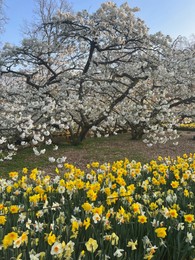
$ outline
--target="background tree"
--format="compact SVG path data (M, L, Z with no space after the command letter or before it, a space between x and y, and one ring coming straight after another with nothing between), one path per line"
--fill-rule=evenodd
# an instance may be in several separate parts
M1 112L1 136L5 136L0 141L5 149L5 144L9 143L8 153L4 152L3 156L9 158L15 153L16 147L14 144L10 145L10 143L20 143L25 146L30 137L30 139L33 145L44 140L43 136L39 133L40 127L39 122L43 123L45 115L45 111L51 112L52 102L46 94L44 94L44 87L48 85L52 74L52 70L44 71L43 67L48 67L48 65L51 61L50 54L51 52L49 48L52 44L55 46L56 42L51 43L52 41L46 27L40 30L40 25L47 21L48 22L54 14L60 11L71 11L69 4L65 1L59 1L37 0L36 3L37 5L35 11L37 23L30 24L23 30L24 35L28 36L28 39L24 39L22 44L23 48L23 53L17 51L17 46L11 46L10 44L6 44L4 48L7 54L2 55L2 64L8 64L4 75L1 79L1 84L3 104ZM15 105L16 99L18 108L16 109L14 115L12 109L8 110L11 98ZM36 52L38 57L41 53L44 56L45 64L41 58L35 61ZM21 58L19 63L19 56L18 59L17 58L18 53ZM47 136L48 134L43 130L41 131ZM38 70L34 71L37 65ZM6 118L10 118L10 120L5 120ZM23 59L24 55L27 60ZM13 57L17 53L16 58ZM20 63L21 67L17 67ZM48 77L48 81L44 80ZM19 108L19 103L21 104ZM45 125L43 125L44 130Z
M4 0L0 0L0 34L4 31L4 27L7 20L7 18L5 14L4 5Z
M181 120L186 117L195 117L195 43L194 38L189 39L179 36L173 43L174 48L173 49L173 53L172 57L174 65L175 70L180 73L175 73L175 80L177 84L174 84L175 88L174 90L175 94L173 98L169 100L173 109L177 109ZM178 110L179 107L179 112Z

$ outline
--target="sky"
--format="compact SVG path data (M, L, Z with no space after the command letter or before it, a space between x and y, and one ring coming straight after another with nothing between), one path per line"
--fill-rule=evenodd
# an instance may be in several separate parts
M126 0L116 0L112 2L115 2L118 6L127 1L130 7L139 7L140 11L135 15L145 21L146 25L150 29L149 33L155 33L159 31L166 35L170 35L173 39L180 35L187 37L189 37L193 34L195 34L195 0ZM5 27L5 31L0 37L0 42L4 43L7 42L18 45L22 39L21 27L25 25L25 21L31 21L33 16L34 0L4 0L6 5L5 10L6 14L9 19ZM79 11L85 9L91 13L97 10L104 1L100 0L68 0L72 5L74 11Z

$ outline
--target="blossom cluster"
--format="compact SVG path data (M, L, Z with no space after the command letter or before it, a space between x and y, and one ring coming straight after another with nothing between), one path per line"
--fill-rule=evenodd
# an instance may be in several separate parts
M144 164L126 159L104 164L93 162L87 165L85 171L65 162L62 169L56 168L55 173L50 175L36 168L32 170L23 167L22 173L14 171L9 173L8 178L0 178L0 259L116 259L187 259L195 256L195 154L185 154L174 159L169 157L163 158L159 156L157 160L153 160Z

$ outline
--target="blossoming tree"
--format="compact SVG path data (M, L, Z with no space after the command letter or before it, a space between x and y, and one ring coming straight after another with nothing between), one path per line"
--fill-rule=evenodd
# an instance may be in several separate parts
M42 21L39 27L39 33L23 40L21 47L6 45L2 53L1 73L22 80L22 85L16 87L22 95L28 96L28 108L19 112L21 120L27 116L31 123L22 124L17 128L22 139L29 137L32 143L44 142L51 143L50 136L57 130L68 131L70 142L76 144L81 142L88 133L95 133L96 135L114 133L122 129L130 129L134 138L141 137L146 134L145 142L149 145L159 142L163 143L170 139L178 138L177 132L173 128L179 118L179 114L183 105L189 104L194 107L194 88L193 81L194 47L181 49L177 47L176 42L172 42L171 38L160 33L150 35L147 27L144 22L135 16L136 8L130 8L127 3L118 7L112 2L103 3L97 11L90 15L86 10L75 14L68 12L58 11L49 19ZM23 91L23 84L28 92ZM42 153L35 149L36 154ZM6 142L6 139L1 139L1 142Z

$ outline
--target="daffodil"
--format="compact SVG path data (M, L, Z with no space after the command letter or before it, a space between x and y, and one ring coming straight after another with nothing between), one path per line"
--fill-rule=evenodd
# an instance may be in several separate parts
M83 223L83 225L85 228L86 231L90 225L90 218L89 217L85 219Z
M63 252L63 248L61 243L57 242L56 242L52 245L51 249L51 253L50 251L51 255L58 255L62 253Z
M147 217L143 215L139 215L138 218L138 222L143 224L146 223L147 223Z
M186 242L191 244L193 239L193 236L191 232L187 232L186 239L185 240Z
M168 229L165 227L160 227L155 229L155 234L156 232L157 237L161 238L165 238L167 235L166 230Z
M87 251L94 253L97 249L98 248L98 244L96 240L92 238L88 238L90 239L85 243L85 245L87 249Z
M132 251L133 250L136 250L137 248L138 243L136 239L135 243L133 240L129 240L131 241L128 241L127 247L130 247Z
M6 221L7 221L6 216L2 215L0 215L0 225L5 225Z
M185 222L186 222L190 223L194 221L194 215L192 214L185 214L184 217Z
M49 245L53 245L55 243L56 239L55 233L54 235L52 232L50 232L47 238L47 241Z
M110 237L111 244L114 245L118 245L119 239L118 234L117 236L115 232L113 232Z
M176 210L174 209L170 209L169 212L169 216L172 218L177 218L178 216L178 214Z
M118 258L122 257L124 250L125 249L121 249L117 248L113 255L114 256Z

